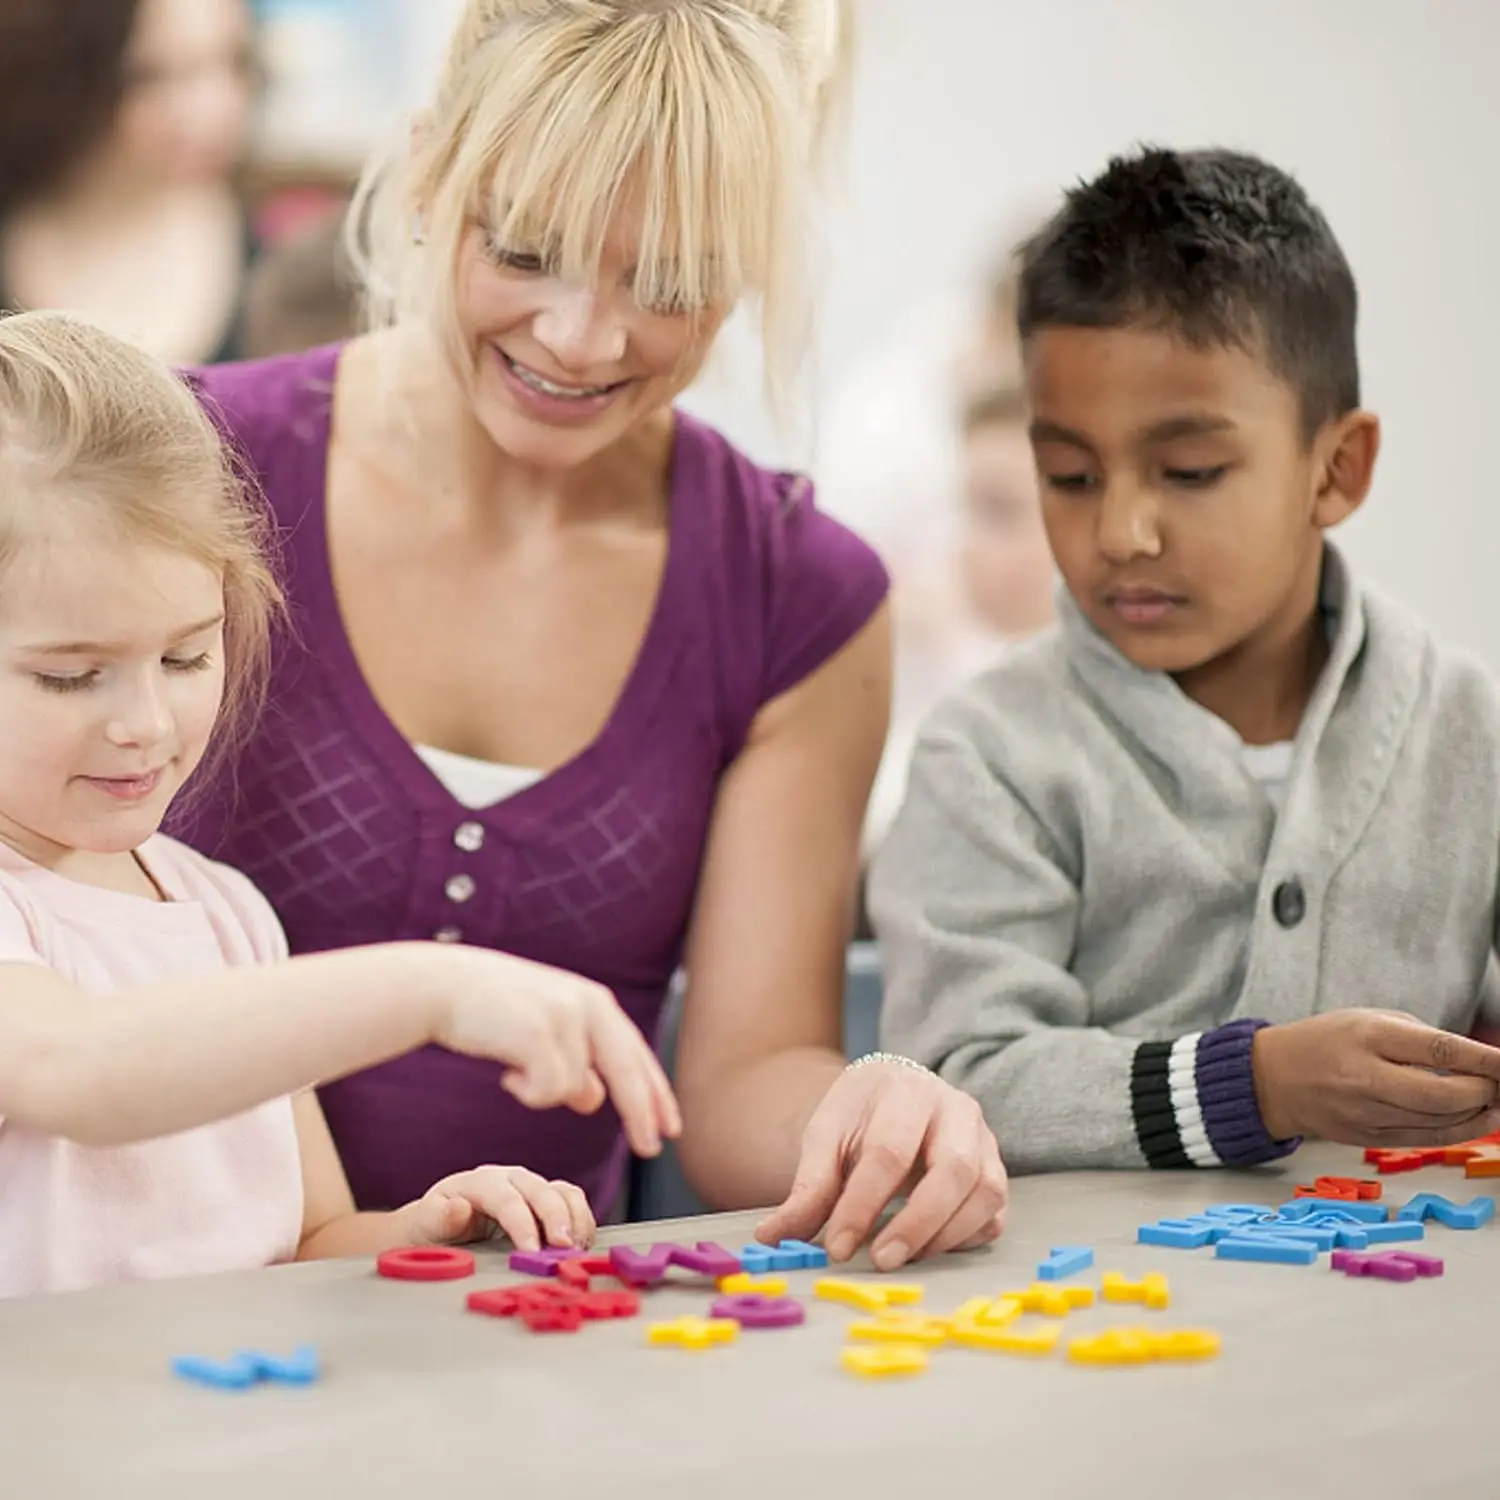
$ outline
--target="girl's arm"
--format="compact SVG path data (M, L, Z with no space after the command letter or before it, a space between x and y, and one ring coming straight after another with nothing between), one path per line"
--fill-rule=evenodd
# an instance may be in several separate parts
M117 1145L187 1130L368 1067L431 1042L507 1065L497 1082L533 1109L563 1105L589 1111L611 1094L637 1150L659 1149L661 1134L676 1134L676 1103L649 1046L606 989L580 977L486 950L427 943L402 943L347 950L192 976L99 997L79 989L36 961L0 963L0 1118L86 1145Z
M41 1132L96 1146L121 1144L178 1132L235 1114L271 1099L382 1061L432 1040L439 1025L438 967L412 944L380 949L352 950L177 979L102 998L86 993L41 964L12 963L0 967L0 1116Z

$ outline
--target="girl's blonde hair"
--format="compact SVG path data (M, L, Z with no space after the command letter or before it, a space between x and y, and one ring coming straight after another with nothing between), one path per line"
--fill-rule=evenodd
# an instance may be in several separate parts
M690 308L756 301L772 390L794 373L806 343L805 256L811 195L822 145L840 111L853 43L849 0L467 0L430 108L396 149L367 166L349 216L348 249L364 288L366 320L373 326L427 318L437 330L457 370L469 368L454 313L454 269L464 236L477 224L503 243L542 250L558 273L582 284L596 279L608 223L627 199L643 216L635 292L646 305Z
M88 533L179 551L217 571L223 579L226 651L224 701L212 754L223 757L248 732L263 701L268 681L272 630L284 606L270 560L269 528L213 422L186 383L151 355L79 319L52 311L0 316L0 576L28 540L47 537L54 526L84 524Z

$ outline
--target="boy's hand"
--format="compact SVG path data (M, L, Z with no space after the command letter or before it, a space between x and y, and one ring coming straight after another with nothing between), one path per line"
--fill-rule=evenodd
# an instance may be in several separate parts
M1360 1146L1431 1146L1455 1143L1500 1128L1500 1049L1430 1026L1402 1013L1351 1008L1262 1029L1255 1036L1252 1054L1253 1081L1264 1125L1275 1140L1304 1136Z
M399 1211L410 1245L469 1243L492 1237L498 1230L520 1250L534 1250L546 1245L577 1248L582 1253L592 1243L597 1228L583 1191L568 1181L549 1181L521 1167L485 1166L442 1179L422 1197Z

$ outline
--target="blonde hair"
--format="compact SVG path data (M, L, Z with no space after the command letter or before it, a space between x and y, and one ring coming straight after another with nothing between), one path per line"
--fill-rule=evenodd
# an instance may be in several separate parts
M186 383L152 356L77 318L53 311L0 316L0 570L9 565L26 542L82 515L92 533L103 527L119 541L177 550L217 571L223 579L226 653L224 699L213 748L215 759L228 753L248 732L263 701L268 681L272 630L284 606L271 564L265 514L253 500L216 428Z
M628 197L644 218L634 285L643 303L691 309L753 299L758 307L767 374L774 392L800 363L808 332L805 292L808 213L822 148L840 114L854 35L848 0L466 0L430 110L397 149L367 166L349 215L348 248L364 288L366 321L375 327L424 318L432 322L459 372L468 367L453 308L454 269L464 237L476 223L505 243L543 248L558 273L583 284L597 278L607 225Z

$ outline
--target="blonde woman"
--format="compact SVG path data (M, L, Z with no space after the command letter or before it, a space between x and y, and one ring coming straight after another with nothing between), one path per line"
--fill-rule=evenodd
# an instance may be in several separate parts
M806 320L802 251L819 135L846 40L836 0L469 0L435 97L394 156L372 165L354 208L356 247L376 325L366 336L309 354L202 373L198 387L261 480L281 523L297 634L278 658L267 722L188 837L252 875L276 907L296 952L402 937L480 944L576 971L609 987L647 1036L655 1035L670 977L681 962L690 974L677 1060L684 1169L701 1194L721 1207L781 1204L761 1226L766 1238L826 1232L838 1260L869 1239L891 1198L910 1197L873 1243L881 1267L994 1237L1005 1186L997 1148L972 1101L924 1069L883 1057L847 1067L839 1047L841 981L862 815L886 728L891 653L884 569L862 542L820 513L804 481L764 470L674 407L737 302L759 308L770 369L784 392ZM488 1068L434 1049L327 1087L322 1099L359 1203L378 1209L503 1142L511 1160L583 1185L598 1215L619 1209L627 1151L614 1113L530 1115L496 1092Z

